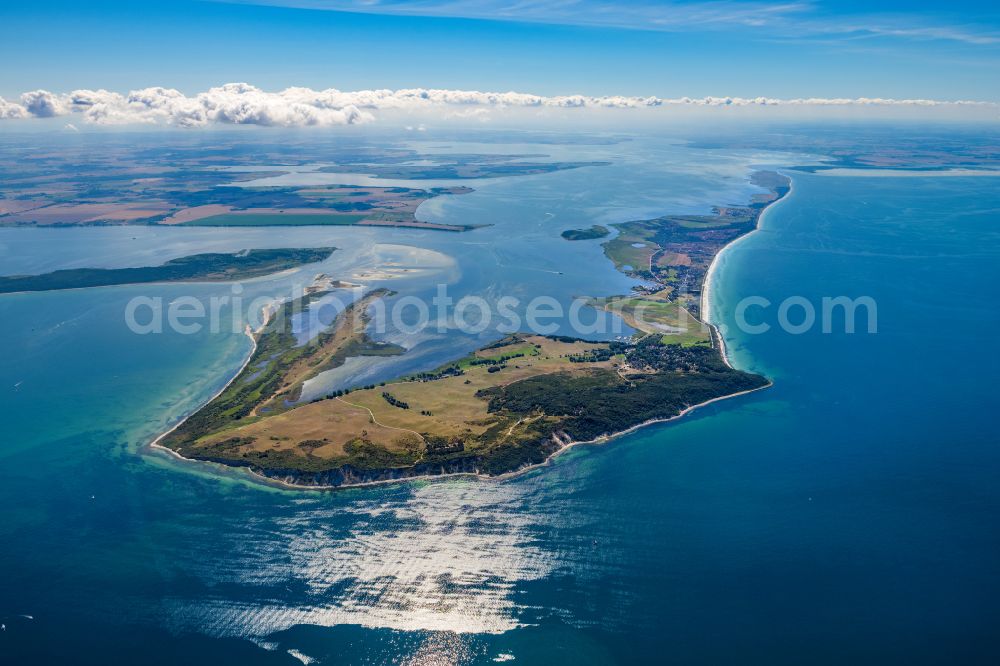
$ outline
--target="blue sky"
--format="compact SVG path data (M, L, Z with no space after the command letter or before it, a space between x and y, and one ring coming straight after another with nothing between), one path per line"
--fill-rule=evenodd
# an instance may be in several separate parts
M712 95L789 97L908 97L1000 101L1000 13L990 4L963 0L925 4L887 0L831 2L753 1L612 3L594 0L535 2L528 0L419 1L283 0L236 1L58 2L5 0L0 7L0 95L12 99L22 92L42 88L54 91L95 88L123 91L157 85L175 88L190 94L225 82L246 81L267 90L296 86L343 89L426 87L528 92L542 94L697 96Z

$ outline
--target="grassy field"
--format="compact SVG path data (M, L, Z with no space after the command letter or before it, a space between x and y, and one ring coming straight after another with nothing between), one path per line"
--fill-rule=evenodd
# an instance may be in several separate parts
M349 444L360 441L383 448L392 453L407 457L416 442L422 450L430 442L462 441L467 452L492 447L527 436L533 424L543 417L523 419L489 412L489 400L480 395L482 391L511 384L532 377L561 372L582 373L611 368L613 361L580 364L571 362L569 358L605 346L599 343L567 342L534 336L512 340L510 345L479 351L453 364L463 370L460 374L430 381L408 380L352 391L344 395L300 406L276 415L250 419L247 423L202 436L191 450L212 449L233 440L241 442L231 453L260 454L272 450L331 461L350 458ZM405 409L387 402L383 392L409 407ZM499 361L502 365L475 363L478 358Z
M295 410L271 416L234 429L212 434L201 439L196 448L205 448L233 437L243 437L254 440L245 446L245 450L262 452L267 450L288 451L301 455L306 454L326 459L335 459L347 456L346 446L354 439L363 437L395 451L403 451L410 441L421 442L417 436L392 429L373 423L371 415L363 408L336 401L337 409L324 409L320 407L327 402L310 404ZM321 442L320 446L312 447L312 442Z
M679 344L683 346L704 345L711 346L711 336L708 327L691 315L681 302L668 301L666 296L652 295L645 297L612 297L592 300L592 305L620 315L628 325L646 334L660 335L664 344Z
M665 268L681 266L690 266L692 263L691 257L685 253L665 251L657 255L654 265L659 268Z
M367 218L365 214L279 214L250 214L231 213L213 216L182 223L185 226L221 226L225 227L250 226L306 226L329 225L353 225Z
M616 225L619 229L619 236L606 242L603 246L607 257L613 261L617 269L626 272L642 273L648 271L651 258L660 249L655 243L647 239L653 235L639 226L630 223L626 225Z
M729 227L736 223L746 222L749 218L745 217L695 216L676 216L671 219L680 227L694 230L724 228Z

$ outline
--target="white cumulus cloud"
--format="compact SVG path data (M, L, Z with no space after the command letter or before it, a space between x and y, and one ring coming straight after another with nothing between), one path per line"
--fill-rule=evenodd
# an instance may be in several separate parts
M268 92L247 83L230 83L190 96L171 88L149 87L124 94L105 90L76 90L62 95L39 89L21 94L19 103L0 99L0 119L43 118L77 115L85 122L102 125L143 124L162 124L190 128L216 124L251 125L287 127L352 125L372 121L380 111L422 112L449 109L448 118L485 118L489 109L525 108L586 109L633 109L671 107L871 107L875 106L942 107L978 106L996 108L996 103L965 101L940 101L924 99L851 98L806 98L782 99L763 97L745 98L741 97L661 98L653 96L543 96L518 92L490 92L438 89L365 90L349 92L335 89L317 90L295 86L278 92Z
M21 94L21 103L27 113L33 116L43 118L64 115L67 111L67 107L65 103L65 98L44 90L37 90Z
M0 119L13 119L26 118L30 115L27 110L23 105L7 101L2 97L0 97Z

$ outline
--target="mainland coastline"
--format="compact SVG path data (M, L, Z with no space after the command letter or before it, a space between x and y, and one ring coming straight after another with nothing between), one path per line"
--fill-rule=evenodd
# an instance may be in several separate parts
M657 415L613 430L589 433L589 437L574 437L565 429L554 428L547 432L543 442L525 458L516 458L503 466L484 469L484 458L463 455L463 443L456 438L431 442L416 431L422 442L409 442L407 451L412 453L421 446L425 447L420 454L401 465L398 457L381 464L358 466L349 462L323 471L290 465L268 466L260 464L255 452L248 460L237 459L229 452L222 456L216 455L221 449L217 448L211 452L186 450L178 442L176 434L185 424L215 401L243 375L247 372L258 350L258 342L267 324L256 332L246 331L253 341L252 349L240 369L226 385L203 406L160 435L148 446L152 449L167 451L173 456L186 460L217 463L230 468L234 467L246 469L255 479L287 488L327 490L460 475L486 479L501 480L510 478L547 464L560 453L580 444L600 444L649 425L675 420L711 403L748 394L772 386L771 382L764 378L735 370L728 355L723 338L716 325L711 322L711 301L712 275L718 264L718 258L722 251L737 240L758 229L761 215L774 203L782 199L790 190L790 180L780 175L785 185L771 186L771 196L755 205L733 213L731 208L716 209L713 220L735 215L742 223L753 222L744 230L714 249L701 281L697 303L698 319L692 318L708 331L707 348L704 340L688 342L687 352L678 344L673 345L650 339L660 336L640 331L648 347L662 353L662 348L671 348L674 356L679 353L690 364L679 370L670 366L662 371L698 374L697 363L708 363L703 357L690 365L692 359L709 351L733 377L741 376L756 378L751 383L729 391L718 391L716 395L709 394L694 403L683 402L670 414ZM550 345L571 344L577 347L556 350L580 357L580 365L590 365L591 372L607 359L607 351L598 348L600 344L577 340L547 340L513 335L512 338L479 350L472 358L444 366L435 373L423 373L423 377L405 378L400 382L392 382L387 386L406 388L405 383L447 380L477 369L473 366L488 365L499 374L525 355L525 344L533 346L532 354L550 362L554 355ZM541 378L558 378L565 372L565 368L557 368L554 374L549 367L546 372L536 376L528 373L523 377L519 376L504 387ZM232 437L221 440L217 436L212 443L238 447L245 459L249 451L245 442L249 438ZM667 282L655 279L664 275L653 273L651 277L663 299L662 292L670 288ZM360 389L370 402L385 385L378 387L370 386ZM637 369L624 361L625 375L619 365L611 363L619 376L626 376ZM260 428L259 423L277 418L265 415L256 422L247 423L246 432L255 432L252 428ZM308 441L309 445L315 449L330 448L329 439ZM387 391L382 391L382 398L391 405L402 402ZM374 443L368 440L368 429L362 428L363 438L361 444L368 447L370 455ZM513 432L527 418L523 415L515 423L505 422ZM641 382L647 376L640 372L635 372L630 381ZM678 307L686 311L690 304L690 298L678 301ZM648 365L641 368L647 373L657 374L661 371ZM303 407L293 406L282 414L293 414ZM649 260L649 268L654 269L655 250ZM372 411L368 409L372 424L378 423ZM348 442L345 449L354 454L350 447L358 442ZM489 355L491 349L501 351L500 356ZM632 272L631 267L618 266L621 271ZM434 454L431 460L424 460L424 454ZM709 365L705 365L704 371L716 371ZM612 358L629 358L620 353ZM304 409L300 414L308 420L308 415ZM475 397L482 398L482 391L478 391ZM497 386L487 386L488 390L496 390ZM431 416L430 410L422 410L427 416ZM543 410L541 418L550 417ZM326 398L339 398L340 393ZM627 352L626 348L618 348L619 352ZM600 369L610 369L606 364ZM747 214L747 219L738 216Z

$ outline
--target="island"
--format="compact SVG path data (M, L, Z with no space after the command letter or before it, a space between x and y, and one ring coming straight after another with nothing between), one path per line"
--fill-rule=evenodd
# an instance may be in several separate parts
M520 333L509 336L435 369L383 383L347 388L303 401L303 383L357 355L404 353L402 348L371 340L364 331L370 305L392 293L375 289L352 303L312 342L305 344L289 332L289 319L327 293L322 289L279 305L261 330L253 333L254 349L241 371L218 395L152 444L186 458L246 468L264 479L297 487L334 488L453 474L503 477L544 463L557 453L579 443L599 442L648 424L677 418L700 406L768 387L768 378L732 368L711 328L693 313L698 301L680 288L694 284L699 294L711 260L725 244L754 228L764 208L788 193L789 180L776 172L756 172L753 181L768 190L746 206L717 207L710 216L671 216L616 225L620 236L605 244L605 252L622 270L642 276L647 283L634 295L592 300L592 305L617 311L638 330L632 338L603 342Z
M584 229L571 229L563 231L561 235L564 239L573 241L588 240L606 237L610 234L610 230L603 226L595 224L588 228Z
M311 248L250 249L235 253L205 253L172 259L159 266L110 269L91 268L67 269L36 275L0 276L0 293L31 292L162 282L227 282L254 278L326 260L336 249L332 247Z

